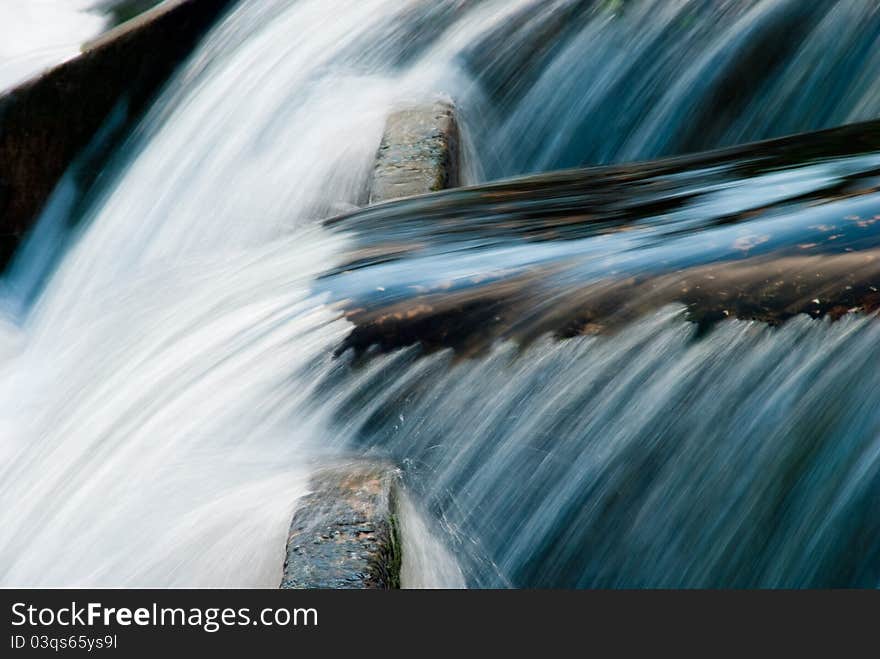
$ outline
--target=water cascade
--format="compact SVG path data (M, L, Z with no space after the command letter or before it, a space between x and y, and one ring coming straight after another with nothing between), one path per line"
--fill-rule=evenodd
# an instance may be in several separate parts
M63 258L39 275L24 267L7 273L0 329L0 577L2 585L277 586L290 516L314 466L331 457L367 455L399 464L406 484L404 586L876 586L880 580L877 493L880 486L880 377L874 367L880 328L866 312L874 310L880 144L875 125L699 156L621 165L872 119L880 115L880 10L868 2L776 0L338 0L241 2L220 22L169 85L87 195L62 237ZM367 202L369 177L386 119L396 107L440 93L455 100L470 188L358 210ZM721 270L743 286L719 304L720 286L700 298L681 294L682 278L715 278ZM770 277L802 278L813 278L769 296ZM549 174L551 170L618 163L615 167Z

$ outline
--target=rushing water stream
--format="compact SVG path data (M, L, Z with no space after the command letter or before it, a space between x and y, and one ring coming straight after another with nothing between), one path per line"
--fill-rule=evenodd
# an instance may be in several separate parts
M403 468L408 489L404 526L419 541L407 549L406 586L734 586L879 585L880 420L879 325L863 314L839 316L807 285L822 319L795 305L772 317L748 310L695 325L689 297L649 293L613 324L601 313L561 332L558 309L587 308L609 273L642 286L644 274L729 263L736 254L819 246L795 272L841 273L843 259L874 258L880 144L868 139L762 156L761 148L721 159L583 172L560 186L535 179L452 193L351 214L362 203L386 117L394 107L441 92L455 98L466 138L467 182L691 152L880 116L880 10L871 2L775 0L337 0L242 2L222 21L167 88L108 169L58 264L40 273L19 263L7 275L0 334L0 583L7 585L277 585L289 517L315 463L349 453L391 457ZM345 351L360 320L351 308L408 302L432 291L431 306L487 280L510 292L501 329L479 310L496 307L456 302L473 343L421 337ZM874 270L863 263L854 293L834 292L851 306L871 311ZM528 331L506 331L536 308L553 321L528 323ZM366 243L388 257L353 262ZM57 221L70 205L48 206L43 222ZM833 229L828 218L853 223L850 232ZM41 264L41 244L22 252Z

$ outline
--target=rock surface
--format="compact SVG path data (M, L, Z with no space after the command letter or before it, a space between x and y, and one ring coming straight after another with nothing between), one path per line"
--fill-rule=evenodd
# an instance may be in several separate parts
M460 175L460 138L452 102L439 100L434 102L397 111L389 117L378 153L371 186L369 202L373 204L394 199L428 193L458 186Z
M156 92L225 9L232 4L231 0L176 0L161 5L84 46L82 54L17 87L0 94L0 270L5 266L23 236L32 225L54 187L73 160L88 144L113 109L124 96L128 103L128 118L117 139L137 120ZM82 183L87 186L100 171L101 161L91 165L91 171L83 172Z
M320 470L312 476L312 492L300 501L290 526L281 589L391 589L400 587L401 544L398 536L397 513L397 492L400 472L394 467L383 462L361 461L334 465Z

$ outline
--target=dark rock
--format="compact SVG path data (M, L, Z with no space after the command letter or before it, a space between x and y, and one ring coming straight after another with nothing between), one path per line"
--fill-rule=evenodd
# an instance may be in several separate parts
M291 523L281 589L391 589L400 587L401 554L396 515L399 472L392 466L383 462L360 461L335 465L319 470L311 479L312 492L300 501Z
M139 118L157 91L225 9L232 4L230 0L177 0L159 6L84 46L82 54L17 87L0 94L0 189L4 189L4 203L0 217L0 269L5 267L21 239L32 225L53 189L75 157L85 148L113 109L125 97L129 116L117 139ZM94 180L101 168L99 162L82 176L86 184Z

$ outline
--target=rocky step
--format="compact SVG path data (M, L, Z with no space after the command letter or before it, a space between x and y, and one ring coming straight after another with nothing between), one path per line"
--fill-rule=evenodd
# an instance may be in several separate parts
M400 587L401 545L397 520L397 506L400 471L392 465L376 461L357 461L337 464L319 469L311 478L311 492L301 500L293 516L289 532L281 585L281 589L395 589Z
M460 136L453 103L448 100L437 100L398 110L389 116L377 156L370 188L369 203L373 204L400 198L418 195L456 187L460 184Z

